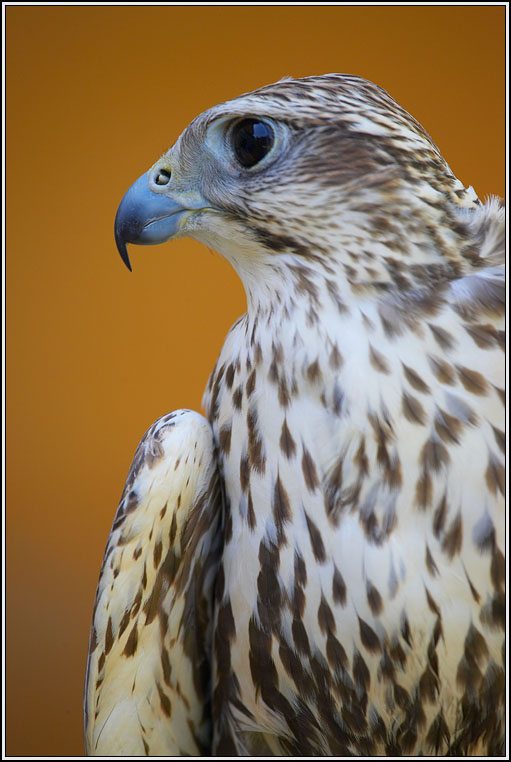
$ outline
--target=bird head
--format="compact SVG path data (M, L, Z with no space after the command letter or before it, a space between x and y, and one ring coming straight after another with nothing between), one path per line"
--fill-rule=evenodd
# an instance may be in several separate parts
M461 229L451 208L470 207L478 203L476 195L457 180L426 131L380 87L352 75L333 74L280 81L211 108L194 119L171 148L127 192L119 207L115 224L116 242L124 262L130 267L126 244L153 244L185 236L193 237L222 253L231 261L247 287L247 281L268 278L285 262L318 263L332 273L339 262L358 282L389 277L388 266L374 266L380 254L407 257L415 244L415 264L429 261L430 249L447 258L458 249L455 228ZM364 250L372 265L354 262L353 249Z

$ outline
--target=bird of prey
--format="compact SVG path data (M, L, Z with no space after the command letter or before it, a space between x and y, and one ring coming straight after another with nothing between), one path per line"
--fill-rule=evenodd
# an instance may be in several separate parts
M213 107L195 118L175 143L127 192L116 215L115 234L120 254L129 267L127 244L153 244L189 235L224 255L239 274L247 295L247 312L231 327L203 397L207 418L186 409L165 415L148 430L137 449L108 540L93 615L85 699L87 753L91 755L343 756L348 755L503 755L505 750L504 376L504 208L497 197L483 203L455 177L427 132L381 88L356 76L333 74L281 81Z

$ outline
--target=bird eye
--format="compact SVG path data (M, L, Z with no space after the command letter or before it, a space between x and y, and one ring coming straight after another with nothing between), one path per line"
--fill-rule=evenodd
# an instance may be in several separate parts
M272 127L268 123L255 119L245 119L235 124L231 132L232 147L237 160L243 167L248 168L254 167L257 164L266 156L273 146L274 140L274 132Z

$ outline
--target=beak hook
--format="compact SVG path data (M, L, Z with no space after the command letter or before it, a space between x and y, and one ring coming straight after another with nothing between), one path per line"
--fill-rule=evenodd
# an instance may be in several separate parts
M116 237L116 244L120 255L123 262L126 266L129 271L132 272L132 268L129 257L126 244L122 239Z

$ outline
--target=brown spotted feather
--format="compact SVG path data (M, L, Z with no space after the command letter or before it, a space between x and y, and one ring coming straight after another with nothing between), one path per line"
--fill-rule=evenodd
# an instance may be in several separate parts
M220 486L210 427L204 418L190 411L176 411L160 419L149 429L137 449L107 544L96 596L90 642L85 695L85 729L87 754L97 756L193 755L208 753L211 743L211 698L210 653L212 636L212 587L216 579L220 546Z
M225 499L221 532L216 526L216 510L204 502L190 533L192 552L179 555L184 530L171 521L180 515L175 507L157 504L157 526L166 521L173 540L150 537L143 546L118 539L138 514L137 482L161 456L159 443L149 436L136 456L106 554L98 596L103 630L92 630L94 680L101 682L117 646L116 661L129 664L139 649L145 621L161 618L162 591L175 590L176 602L186 600L191 579L201 603L183 607L183 632L156 657L153 692L162 726L175 728L173 705L191 695L213 722L210 744L192 719L188 747L219 756L504 755L505 747L504 389L504 210L498 198L484 204L455 177L426 131L382 89L355 76L334 74L297 80L286 79L219 105L198 116L152 170L167 172L169 184L155 190L173 199L202 198L203 206L183 216L177 235L190 235L223 253L240 276L247 294L247 313L231 328L203 398L214 438ZM237 164L229 143L232 126L245 117L272 124L276 138L268 156L248 169ZM116 601L116 571L123 551L139 566L139 580L125 606ZM193 654L212 670L212 685L189 672L187 684L174 684L175 642L186 662ZM205 562L216 579L213 602L204 576L194 574ZM204 561L204 542L223 549ZM177 569L186 570L176 589Z

